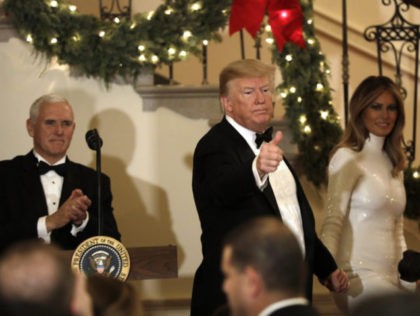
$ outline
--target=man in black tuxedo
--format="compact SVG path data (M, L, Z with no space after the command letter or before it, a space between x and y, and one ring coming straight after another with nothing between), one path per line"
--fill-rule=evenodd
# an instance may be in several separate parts
M309 316L318 315L305 296L306 268L301 249L294 234L276 217L260 217L249 221L235 228L228 236L224 242L221 267L224 275L223 289L227 296L230 315L235 316L254 316L258 315L275 316L285 315L294 316Z
M314 272L326 286L335 291L345 291L348 284L347 276L338 269L332 256L316 235L313 213L297 178L278 145L283 137L279 130L271 141L271 132L269 125L273 115L274 67L267 65L255 60L240 60L230 64L222 70L219 79L220 99L225 115L221 122L215 125L197 144L194 155L193 170L193 192L202 230L201 236L203 259L195 275L192 295L191 316L201 316L210 315L219 306L227 302L221 288L222 280L220 266L222 240L228 232L243 222L254 217L270 215L281 218L292 230L296 235L304 253L309 269L306 296L311 301L312 289L312 276Z
M38 98L32 105L30 109L30 116L26 123L28 133L33 139L33 149L26 155L0 162L0 251L19 240L40 238L49 243L54 243L62 249L74 249L86 239L98 234L97 178L95 170L69 160L66 154L71 142L75 126L73 111L68 101L61 96L50 94ZM113 213L109 176L102 175L101 181L102 189L103 234L120 240L120 235Z

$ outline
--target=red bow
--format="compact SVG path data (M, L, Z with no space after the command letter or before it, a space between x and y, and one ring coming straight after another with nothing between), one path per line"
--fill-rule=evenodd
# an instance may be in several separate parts
M292 42L304 49L305 43L303 36L303 15L299 0L233 0L229 24L229 34L231 35L243 28L244 28L250 33L252 37L255 37L260 27L262 21L267 10L268 13L269 23L279 51L283 49L284 44L288 41Z

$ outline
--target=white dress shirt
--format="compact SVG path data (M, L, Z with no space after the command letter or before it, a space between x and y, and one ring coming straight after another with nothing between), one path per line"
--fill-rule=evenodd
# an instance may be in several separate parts
M46 173L40 176L40 178L44 193L48 210L48 214L50 215L56 212L59 205L64 178L56 173L55 171L51 170ZM47 243L51 243L51 232L48 232L46 222L46 216L43 216L38 219L37 226L38 237L43 239ZM87 213L87 217L80 226L72 225L71 234L75 236L86 227L89 219L89 213ZM33 152L38 161L43 161L48 164L49 164L43 157L34 150ZM54 165L65 163L67 157L63 157L63 158L56 162Z
M303 229L300 209L299 204L297 199L296 184L292 174L284 161L281 161L276 171L266 175L261 179L256 167L256 161L260 151L255 144L256 133L240 125L232 118L226 115L226 119L245 140L253 151L256 156L252 164L252 169L256 183L256 184L261 191L268 185L268 177L283 221L295 235L301 247L303 254L305 254L304 234Z
M298 297L296 298L292 298L283 300L272 304L265 308L258 316L268 316L275 311L293 305L308 305L309 303L307 299L302 297Z

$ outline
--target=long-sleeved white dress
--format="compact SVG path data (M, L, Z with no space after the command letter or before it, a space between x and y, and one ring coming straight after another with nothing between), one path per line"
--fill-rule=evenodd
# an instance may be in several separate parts
M338 265L348 273L350 281L350 290L345 294L334 294L334 299L341 310L346 311L363 299L372 294L402 289L397 268L399 262L406 247L405 239L403 233L403 213L406 202L406 198L402 173L397 177L391 176L392 164L387 155L383 150L384 138L371 134L360 153L347 148L341 148L334 154L329 165L328 204L328 212L322 229L321 238L336 260Z

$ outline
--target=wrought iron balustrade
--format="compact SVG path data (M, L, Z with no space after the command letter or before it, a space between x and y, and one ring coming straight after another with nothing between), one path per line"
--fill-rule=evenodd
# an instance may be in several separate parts
M383 54L387 53L391 53L395 64L395 82L399 87L404 98L406 98L408 93L408 88L404 85L401 67L402 58L406 52L414 56L414 81L412 89L413 97L413 122L412 139L408 141L404 140L404 147L410 167L415 159L416 148L417 112L418 87L419 65L419 53L420 25L411 23L402 14L410 9L410 4L419 2L411 0L381 0L384 5L389 6L393 3L395 7L394 13L390 20L383 24L370 26L364 31L364 36L367 41L376 42L379 75L383 75Z

